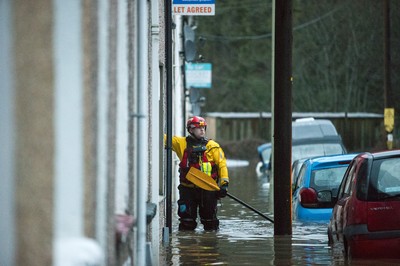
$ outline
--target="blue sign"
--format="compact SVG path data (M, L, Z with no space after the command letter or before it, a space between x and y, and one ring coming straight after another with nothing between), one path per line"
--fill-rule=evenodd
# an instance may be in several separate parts
M211 88L212 76L212 64L210 63L186 63L185 66L186 83L186 87L187 89L192 88L203 88L207 89Z

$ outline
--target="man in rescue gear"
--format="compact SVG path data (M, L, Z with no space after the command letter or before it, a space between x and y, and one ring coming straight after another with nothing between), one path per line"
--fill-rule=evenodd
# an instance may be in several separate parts
M180 183L178 187L179 192L178 209L178 214L180 218L179 230L194 230L197 226L197 212L199 210L200 220L204 227L204 230L219 230L219 221L217 217L217 200L226 196L229 182L228 172L226 164L226 159L223 151L219 144L212 140L209 140L205 137L206 133L207 124L204 118L197 116L189 118L186 125L189 135L185 137L173 136L172 141L172 149L180 159L179 170ZM194 167L211 176L216 182L220 188L220 191L208 191L198 187L185 178L189 171L190 167Z

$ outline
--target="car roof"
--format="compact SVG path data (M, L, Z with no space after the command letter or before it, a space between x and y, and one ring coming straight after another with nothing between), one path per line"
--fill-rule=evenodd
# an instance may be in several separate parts
M379 159L387 157L400 156L400 150L391 150L387 151L383 151L371 153L371 154L374 158L375 159Z
M328 143L340 143L343 147L342 137L338 134L334 124L330 120L324 119L315 119L310 117L308 118L303 118L297 119L292 122L292 146L307 144ZM272 146L271 142L267 142L257 147L258 153Z
M300 164L304 162L306 160L310 158L299 158L301 159L297 159L292 163L295 164Z
M356 157L361 157L366 158L370 157L374 159L382 159L392 157L396 157L400 156L400 150L385 150L387 151L369 152L365 152L361 153Z
M337 130L331 121L326 119L315 119L311 117L307 118L297 119L292 122L292 140L301 139L318 138L322 138L330 136L338 136Z
M318 165L322 166L323 165L330 165L331 163L340 162L349 162L355 157L359 154L357 153L353 153L349 154L343 154L333 155L321 156L309 158L304 162L314 166L315 167Z
M340 135L335 135L337 136L330 136L318 137L299 139L292 139L292 146L307 144L311 144L328 143L338 143L342 145L343 144ZM271 148L273 143L269 142L268 143L264 143L258 146L257 149L260 152L264 150L264 149Z

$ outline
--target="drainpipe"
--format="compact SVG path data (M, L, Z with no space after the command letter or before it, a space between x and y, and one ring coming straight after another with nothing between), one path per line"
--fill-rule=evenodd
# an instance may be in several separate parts
M184 65L182 59L182 53L183 49L182 45L183 39L183 31L182 33L183 25L183 17L180 15L175 15L175 28L174 41L175 39L174 64L175 77L174 79L175 83L174 100L174 118L174 132L176 132L176 135L185 135L185 130L184 121L186 121L185 116L183 109L185 99L185 89L183 86L183 78Z
M186 115L184 109L186 99L185 94L185 90L183 82L184 69L184 65L182 57L183 45L183 31L182 33L183 25L183 17L180 15L175 15L174 18L175 23L174 46L174 50L173 54L174 58L174 100L173 104L174 108L173 113L174 113L173 117L174 125L173 129L174 135L184 136L186 131L184 130L185 128ZM179 161L175 159L173 162L172 173L171 180L172 178L172 187L175 189L171 189L171 197L173 202L177 201L176 196L179 192L177 186L179 179L178 167Z
M136 64L135 71L137 71L136 80L137 102L136 100L137 113L136 164L136 176L137 184L136 188L137 216L136 253L134 265L145 265L146 257L146 210L147 188L147 182L148 178L147 173L147 164L139 162L138 158L143 158L147 161L146 159L148 155L148 119L147 115L148 111L148 38L147 30L148 24L148 12L147 1L139 0L141 1L137 1L137 10L136 14L137 22L137 37Z

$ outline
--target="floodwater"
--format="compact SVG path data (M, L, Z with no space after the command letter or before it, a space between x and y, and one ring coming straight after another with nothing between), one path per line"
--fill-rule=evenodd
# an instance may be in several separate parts
M340 247L332 249L328 244L326 223L301 223L293 221L292 236L274 236L273 224L258 214L230 198L222 199L217 213L220 220L220 230L216 232L205 232L200 223L194 232L181 232L177 230L178 222L175 209L172 230L169 243L162 245L160 255L160 265L301 265L396 265L395 261L347 261L344 258ZM230 168L230 182L229 193L273 219L273 215L269 212L269 185L264 178L257 177L254 169L247 166Z

